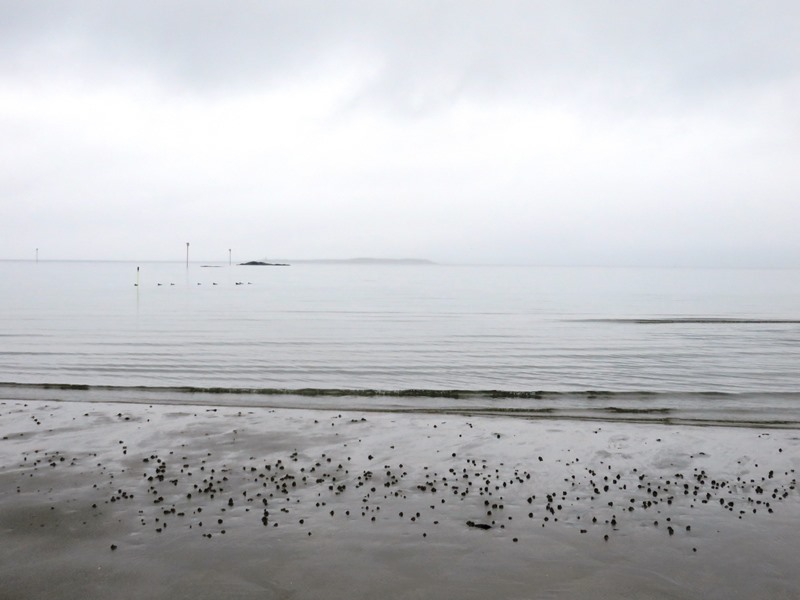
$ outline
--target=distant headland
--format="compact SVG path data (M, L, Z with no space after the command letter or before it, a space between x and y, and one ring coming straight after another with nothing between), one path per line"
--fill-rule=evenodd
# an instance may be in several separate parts
M256 261L242 264L259 264L274 265L297 264L318 264L341 265L351 264L356 265L435 265L436 263L428 259L408 258L376 258L362 257L360 258L338 259L299 259L293 260L285 259L265 261L264 262Z

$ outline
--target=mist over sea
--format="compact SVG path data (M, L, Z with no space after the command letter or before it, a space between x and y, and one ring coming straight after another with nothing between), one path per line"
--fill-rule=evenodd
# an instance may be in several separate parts
M654 392L701 403L710 402L708 394L725 393L750 398L781 398L784 405L796 407L800 380L800 271L758 270L504 267L498 266L297 264L283 268L203 263L55 262L0 261L0 379L3 383L133 387L254 389L278 391L316 388L337 396L358 389L368 406L370 394L392 394L399 390L542 392L562 392L567 399L594 391L622 393L620 399Z

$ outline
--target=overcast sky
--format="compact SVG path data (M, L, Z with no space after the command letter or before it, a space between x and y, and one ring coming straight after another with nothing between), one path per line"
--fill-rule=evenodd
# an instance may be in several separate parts
M800 266L800 2L715 0L518 1L211 1L205 0L19 1L0 4L0 258L54 258L77 259L183 259L189 241L193 258L227 260L230 247L235 260L269 258L423 257L442 262L605 265Z

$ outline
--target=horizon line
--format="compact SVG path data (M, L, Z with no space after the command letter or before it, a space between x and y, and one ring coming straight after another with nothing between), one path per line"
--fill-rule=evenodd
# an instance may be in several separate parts
M390 258L359 257L351 258L257 259L266 262L329 265L355 265L367 266L371 265L422 266L489 267L567 268L647 269L702 269L739 270L800 270L800 265L766 265L694 264L633 264L565 263L488 262L473 262L438 261L425 258ZM167 263L186 264L185 259L131 259L123 258L113 259L79 258L0 258L0 262L9 262L50 263L65 262L140 263ZM212 264L219 265L242 266L245 261L230 261L222 259L194 259L187 261L193 265Z

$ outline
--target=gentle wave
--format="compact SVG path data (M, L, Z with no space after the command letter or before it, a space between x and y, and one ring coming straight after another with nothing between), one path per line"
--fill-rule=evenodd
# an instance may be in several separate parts
M782 392L747 393L730 393L714 391L676 392L585 390L581 391L425 389L276 388L90 385L66 383L26 383L0 382L0 401L44 401L155 404L244 408L278 408L378 412L394 412L457 415L499 416L535 419L630 422L678 425L705 425L786 428L800 429L800 393Z
M622 323L645 324L800 324L800 320L795 319L743 318L692 317L671 317L669 318L613 318L591 319L570 319L570 321L601 323Z
M609 391L605 390L555 391L440 389L374 389L352 388L262 388L240 387L164 386L146 386L98 385L63 383L34 383L0 382L0 388L46 389L96 391L132 391L195 394L214 394L241 395L335 397L351 396L356 397L395 397L489 399L532 399L582 397L589 399L600 398L627 398L691 396L736 396L732 393L711 391L683 392L679 394L649 391ZM794 396L794 394L782 392L771 392L770 395Z

